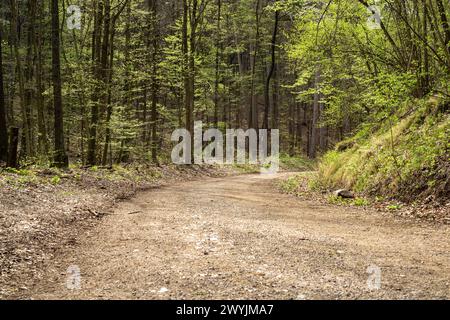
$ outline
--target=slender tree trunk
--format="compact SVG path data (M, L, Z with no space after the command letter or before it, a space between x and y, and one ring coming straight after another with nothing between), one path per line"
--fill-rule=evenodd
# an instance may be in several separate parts
M327 146L327 127L322 125L318 130L319 132L319 141L320 151L322 152L326 150ZM319 103L319 112L321 118L322 116L324 111L324 107L323 103ZM319 97L320 99L320 94Z
M429 58L428 49L424 44L423 46L423 57L424 61L423 80L422 90L424 95L428 94L430 90L430 70ZM424 3L423 6L423 36L427 38L428 28L427 18L428 14L428 8L426 3Z
M260 0L256 0L255 18L256 20L255 24L256 28L255 41L255 45L253 55L252 65L251 86L251 91L250 95L251 95L250 111L249 124L249 128L258 129L258 117L257 102L255 90L255 86L256 78L255 80L256 70L256 65L259 46L260 28Z
M58 0L52 0L51 4L52 26L52 73L53 87L54 109L54 125L55 135L54 144L55 148L54 165L58 167L68 167L68 158L65 150L64 141L63 111L62 100L61 77L60 48L59 14L59 9Z
M294 141L294 147L295 149L294 156L296 152L297 153L298 148L301 143L301 132L299 126L299 121L300 113L299 106L299 102L296 101L294 105L293 121Z
M194 117L193 119L195 100L195 67L196 45L196 32L198 15L197 14L198 4L198 0L192 0L192 9L190 15L190 23L189 46L189 91L189 109L187 112L187 121L190 125L190 132L193 133L194 126ZM192 139L193 135L192 133Z
M295 113L294 115L295 97L289 105L288 110L288 123L289 143L289 156L293 156L295 152L295 136L294 123L294 119Z
M187 0L183 0L183 11L182 34L182 46L184 62L183 68L184 70L184 91L185 95L184 99L185 115L185 127L187 130L192 132L192 117L191 102L192 98L191 87L190 80L191 82L190 71L191 73L190 62L190 56L188 44L188 23L189 9Z
M216 44L215 73L215 77L214 100L214 124L216 129L218 126L218 120L219 98L219 70L220 60L221 32L220 28L221 22L221 0L217 0L217 17Z
M279 105L280 89L278 75L279 71L278 69L278 65L276 65L274 73L273 95L273 107L272 124L272 128L277 129L279 129Z
M38 22L36 35L34 38L34 46L36 54L36 90L37 88L36 97L37 112L38 132L38 143L39 151L41 155L48 155L49 148L48 143L48 138L46 125L44 101L43 93L44 91L42 78L43 76L43 70L42 65L43 61L42 54L42 38L41 34L42 16L42 3L38 3L38 10L39 22Z
M150 136L151 135L147 132L149 131L149 126L147 122L148 107L147 105L148 89L145 87L143 90L143 97L142 101L143 107L142 121L143 125L142 136L142 141L145 147L149 146L148 136Z
M437 5L441 21L441 24L444 31L445 41L445 45L448 52L450 52L450 28L445 9L442 0L436 0Z
M102 158L102 165L105 166L107 165L108 155L108 151L111 150L111 125L110 123L112 115L113 110L112 101L112 94L111 90L113 73L114 55L114 43L116 28L115 29L116 19L112 19L109 44L109 64L107 74L107 84L106 82L107 100L106 124L105 135L105 140ZM112 166L112 159L110 156L110 163ZM115 18L119 16L117 15Z
M308 141L308 134L307 117L306 111L307 109L307 103L303 102L301 105L299 120L300 124L300 137L301 141L302 151L305 154L307 154L308 146L307 147Z
M19 85L19 97L22 116L22 122L24 141L24 149L25 155L31 155L31 136L30 132L29 123L27 119L27 114L25 102L25 87L23 71L21 58L19 48L18 21L18 8L16 0L11 0L11 34L16 64L17 73Z
M103 15L104 3L102 0L98 0L96 3L94 27L92 42L92 48L93 70L94 78L98 81L92 97L91 106L91 115L89 131L89 136L87 156L87 165L95 165L97 161L96 157L97 141L97 134L99 118L99 100L101 92L101 85L100 85L102 78L101 55L101 46L102 42L101 31L103 23Z
M278 29L279 11L275 11L274 26L272 37L271 46L271 63L270 67L265 83L265 107L264 114L263 129L269 129L269 125L270 103L270 85L273 74L275 69L276 59L276 41Z
M316 66L314 85L315 90L314 97L311 127L310 139L309 148L309 157L313 159L316 158L317 132L317 126L319 114L319 94L318 89L319 91L320 72L318 68L318 66Z
M152 127L151 136L151 149L152 159L153 163L158 163L158 138L157 131L158 111L157 107L158 101L158 96L159 86L157 72L158 74L158 64L157 57L159 53L159 47L158 43L159 39L159 26L157 12L157 0L152 0L152 4L151 9L153 22L152 20L153 37L152 72L152 93L151 116L151 123Z
M7 166L13 168L18 168L19 164L17 155L19 138L19 128L15 127L11 127L9 137L10 135L9 148L8 155Z
M5 97L4 90L3 67L3 53L2 49L3 29L0 23L0 161L7 161L8 145L8 135L7 131L6 112Z
M107 102L107 90L109 78L109 64L110 44L109 46L111 27L111 0L104 0L104 9L103 28L103 32L102 34L103 38L101 46L101 60L100 58L101 68L100 78L101 86L101 95L102 109L102 115Z
M14 102L14 97L16 92L16 88L15 84L16 80L16 69L14 63L11 63L8 69L8 72L10 76L9 80L7 84L7 101L4 102L7 104L7 122L10 127L15 122ZM9 43L8 57L6 58L10 61L14 61L15 58L13 41L12 39ZM11 39L12 32L10 36ZM5 97L6 100L6 94Z
M25 74L25 88L24 92L26 117L27 125L29 131L30 141L30 151L29 156L35 156L35 151L34 130L32 121L33 117L33 113L32 112L35 99L34 94L34 85L33 81L34 73L34 58L33 53L35 33L35 27L37 4L36 0L28 0L27 5L27 11L29 20L27 24L27 44L25 64L24 72Z
M236 26L234 26L235 30L234 31L234 42L237 53L238 67L239 77L238 75L239 89L238 104L236 112L236 127L242 127L242 118L246 117L242 115L243 113L243 102L244 90L243 85L244 67L242 59L242 54L238 51L239 45L238 39L237 36Z
M124 58L125 72L123 94L123 102L124 107L123 112L123 117L128 118L130 107L130 67L131 63L130 59L131 33L131 2L126 3L125 41L125 49ZM124 162L128 160L128 156L129 154L127 150L125 150L127 141L126 142L126 138L122 137L121 140L118 158L118 162Z

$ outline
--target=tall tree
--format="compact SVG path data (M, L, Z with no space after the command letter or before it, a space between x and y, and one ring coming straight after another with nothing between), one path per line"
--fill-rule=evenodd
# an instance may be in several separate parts
M445 46L447 49L447 51L450 51L450 27L449 22L447 18L447 14L443 3L442 0L436 0L437 5L440 18L444 34L444 40Z
M44 6L43 3L34 0L34 5L38 6L37 11L38 18L37 29L36 34L34 38L34 49L36 57L36 100L37 112L38 134L38 149L41 156L46 156L49 150L47 129L46 120L44 97L44 82L45 76L43 73L43 49L42 45L43 31L42 25L43 15L43 10Z
M258 110L256 92L256 79L257 59L259 51L260 33L260 16L261 0L256 0L255 13L255 35L253 52L251 61L251 83L250 102L249 119L248 124L249 128L258 129Z
M106 113L106 124L105 141L103 150L102 161L102 165L106 166L108 159L108 153L110 153L110 165L113 161L111 153L111 137L112 133L111 126L111 120L113 111L112 98L112 82L113 78L114 56L115 50L114 52L116 29L116 23L124 9L129 6L130 0L126 0L123 4L114 15L111 20L110 25L111 31L110 29L109 52L108 51L109 59L109 65L106 71L106 96L107 94L106 103L107 108Z
M33 145L32 140L31 129L29 125L28 114L26 106L25 97L25 84L22 63L22 58L20 52L20 35L18 31L19 29L19 13L18 4L16 0L11 0L11 35L16 66L18 80L19 90L19 97L22 120L23 137L22 141L23 141L24 146L22 146L23 156L31 156L33 152L32 151L32 147Z
M2 49L3 35L3 29L0 23L0 161L7 161L8 139L7 131L6 112L5 97L4 88L3 65L3 53Z
M215 69L215 76L214 99L214 124L217 129L218 125L218 118L219 98L219 88L220 76L219 78L220 73L219 66L220 62L221 32L221 9L222 5L221 0L217 0L217 14L216 37L216 41L215 46L216 46Z
M61 69L60 52L59 5L58 0L52 0L51 4L52 28L52 78L53 86L54 120L54 165L63 168L68 166L68 157L65 150L64 135L62 95Z
M263 126L264 130L269 128L270 101L270 84L275 70L276 58L276 45L278 29L279 17L279 11L276 9L274 19L274 25L271 43L270 47L271 57L271 64L266 78L264 95L265 97L265 106Z
M95 14L94 21L94 26L92 38L92 63L93 67L92 69L94 78L96 81L94 90L92 94L91 109L89 131L89 135L87 157L87 165L95 165L97 162L97 137L99 120L99 105L102 94L102 76L104 73L104 69L102 69L102 31L104 12L104 0L98 0L94 2L94 10Z
M182 30L182 41L183 63L184 92L185 121L185 128L189 131L193 132L193 122L192 117L193 109L193 93L191 89L191 85L192 77L191 79L190 56L193 53L189 51L188 40L188 29L189 7L187 0L183 0L183 7Z
M308 154L310 158L316 158L317 144L318 137L317 136L317 125L319 116L320 100L319 86L320 80L320 72L318 68L320 67L316 66L314 81L314 98L312 108L312 115L310 135L309 150Z
M34 86L35 64L34 39L36 35L35 24L36 26L37 0L29 0L27 3L27 22L25 30L26 32L26 49L24 69L24 77L25 81L24 94L24 107L26 114L25 120L27 123L27 127L29 132L30 150L27 156L35 156L35 147L33 115L33 111L35 104L35 90Z

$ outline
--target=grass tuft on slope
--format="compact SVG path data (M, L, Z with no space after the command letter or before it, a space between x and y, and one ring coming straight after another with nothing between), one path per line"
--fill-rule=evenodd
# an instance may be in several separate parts
M378 124L366 125L352 137L337 145L336 149L325 154L319 163L317 179L312 183L316 188L323 189L347 188L359 192L377 195L383 195L411 202L417 199L432 197L436 200L448 200L450 196L450 120L449 105L438 102L435 98L428 101L416 101L417 105L412 108L404 108Z

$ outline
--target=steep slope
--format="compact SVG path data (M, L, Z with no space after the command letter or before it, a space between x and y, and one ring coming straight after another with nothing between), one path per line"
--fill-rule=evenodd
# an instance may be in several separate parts
M356 135L337 145L335 150L325 154L319 165L318 186L326 189L341 187L352 189L358 192L387 196L410 202L417 200L435 201L439 203L446 203L450 198L450 121L449 104L441 102L435 98L426 101L418 100L412 108L410 103L402 107L396 113L375 124L365 124Z

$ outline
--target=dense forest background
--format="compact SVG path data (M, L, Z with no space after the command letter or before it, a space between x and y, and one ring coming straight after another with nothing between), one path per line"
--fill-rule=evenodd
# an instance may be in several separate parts
M361 0L293 0L279 1L257 0L70 0L4 0L0 7L1 62L0 83L0 158L13 164L17 162L16 155L22 164L53 164L64 167L71 163L91 166L136 161L168 162L172 145L170 134L174 129L182 127L192 130L194 120L202 120L206 127L231 128L280 128L281 152L291 155L304 155L314 158L361 131L363 136L371 135L385 122L390 129L391 146L394 151L392 129L402 118L414 112L432 98L441 106L435 113L448 112L445 102L450 96L450 6L447 0L390 0L373 3ZM441 143L436 150L422 150L432 162L448 150L448 116L445 116L443 126L437 134ZM389 156L398 168L407 154L396 155L393 151ZM342 151L354 145L354 140L337 146ZM420 117L428 118L434 111L426 107ZM20 147L16 153L15 139Z

